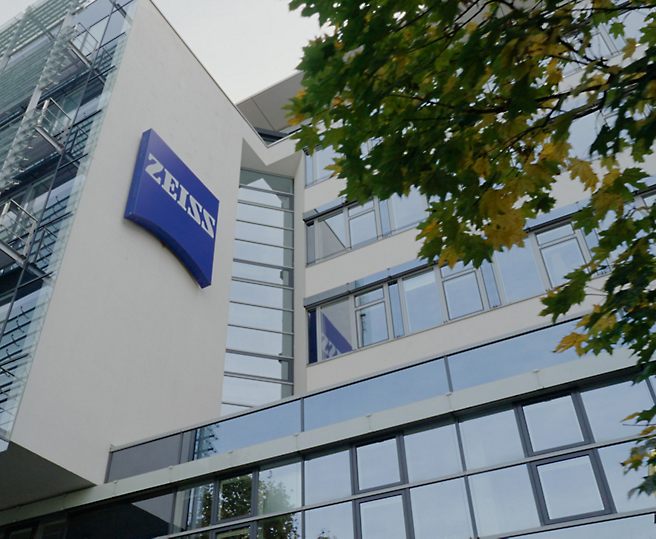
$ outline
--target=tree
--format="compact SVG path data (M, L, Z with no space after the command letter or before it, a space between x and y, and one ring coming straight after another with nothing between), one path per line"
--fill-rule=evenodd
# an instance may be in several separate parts
M635 207L634 193L643 189L656 133L656 112L650 104L656 100L656 26L653 10L656 0L620 1L515 0L479 1L445 0L386 0L351 2L327 0L292 0L290 6L308 16L316 15L331 31L308 46L300 65L305 88L289 105L292 122L300 125L298 148L334 147L340 154L332 170L348 180L344 195L361 203L374 195L384 199L416 187L431 200L429 217L420 225L421 257L452 266L459 260L479 265L497 251L523 245L525 220L550 211L556 202L552 189L557 181L577 182L589 195L589 204L574 216L573 225L587 233L600 229L600 241L591 261L568 275L569 282L546 295L542 314L556 320L593 293L599 295L597 305L559 345L560 351L574 346L579 354L609 352L618 346L628 346L636 356L640 380L656 373L651 359L656 348L656 292L653 285L656 274L656 207ZM646 461L656 464L651 452L656 446L649 424L656 414L656 408L638 413L635 418L648 424L626 465L637 469ZM604 123L582 150L569 135L593 115ZM646 478L638 490L652 493L656 488L655 478ZM367 141L375 143L368 154L363 149ZM605 272L606 278L592 281Z

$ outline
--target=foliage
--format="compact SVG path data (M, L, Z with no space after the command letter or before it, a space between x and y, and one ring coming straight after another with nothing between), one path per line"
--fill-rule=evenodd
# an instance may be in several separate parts
M656 372L650 361L656 348L656 293L652 284L656 271L654 252L656 207L640 208L633 203L635 192L645 189L646 170L656 134L656 111L649 105L656 100L656 45L655 0L620 1L512 0L465 2L461 0L380 0L374 1L292 0L290 6L308 16L316 14L330 32L307 46L300 67L305 88L289 107L293 123L300 124L298 148L334 147L341 155L332 169L347 180L346 196L362 203L372 196L406 195L414 185L431 201L430 216L420 225L421 257L453 266L458 259L479 265L497 250L523 245L525 220L550 211L556 202L553 189L557 180L578 182L590 201L574 218L574 225L587 234L600 229L600 241L589 263L568 275L571 281L547 294L543 314L556 319L588 297L597 296L597 306L579 323L579 332L564 339L559 348L575 347L579 353L598 353L627 345L635 354L642 379ZM575 129L594 115L603 124L582 151L573 148L581 144ZM645 460L656 461L649 451L656 442L649 438L636 448L627 466L638 468ZM656 483L650 478L639 487L641 491L654 492ZM636 420L651 422L656 409L637 415ZM363 150L367 141L375 142L369 154ZM604 48L608 42L618 55Z

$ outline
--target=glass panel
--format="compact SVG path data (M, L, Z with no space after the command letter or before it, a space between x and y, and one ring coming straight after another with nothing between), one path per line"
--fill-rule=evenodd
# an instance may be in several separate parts
M495 465L524 458L524 453L521 442L514 411L508 410L498 413L464 421L460 424L463 441L466 462L468 469L473 469Z
M210 525L211 523L211 515L214 486L213 482L204 484L181 490L176 493L175 499L173 529L174 532L185 531Z
M249 261L281 266L285 266L289 267L293 266L293 250L237 240L235 240L234 258Z
M462 466L458 446L455 425L447 425L406 435L404 439L409 481L413 482L441 477L462 471Z
M572 147L569 154L582 159L586 159L590 158L590 147L596 138L597 134L597 121L596 114L593 113L573 121L570 126L568 141ZM578 102L577 107L585 103Z
M314 153L314 157L316 165L316 174L317 182L330 178L334 171L326 170L326 167L334 164L334 159L340 155L331 147L319 150Z
M524 406L524 413L529 432L532 447L535 452L582 442L583 438L572 399L569 395L568 396Z
M229 349L264 354L274 356L278 356L293 357L293 337L290 335L244 328L233 326L228 326L227 341L226 347Z
M641 539L653 539L654 522L653 515L647 515L638 517L614 520L587 525L571 527L557 530L522 536L523 539L616 539L620 538Z
M253 407L265 404L291 396L292 392L292 386L286 384L241 378L226 375L224 378L222 400L227 403Z
M358 215L368 210L373 210L374 206L373 200L370 200L364 204L360 205L352 206L348 208L348 213L349 217L354 217L352 216Z
M266 243L282 247L293 247L293 231L261 225L237 221L236 223L235 238L263 243Z
M635 426L633 419L623 424L623 419L635 412L651 408L654 404L645 382L634 385L631 381L588 391L582 392L581 395L595 440L599 442L632 436L637 436L642 427Z
M358 481L359 489L362 490L380 486L400 482L400 476L398 460L397 444L396 439L392 439L363 446L357 447L357 459Z
M233 264L232 275L235 277L266 282L286 286L291 286L292 282L292 271L285 269L268 267L240 262L235 261Z
M363 503L360 504L360 509L362 533L362 539L380 539L384 538L405 539L406 535L403 506L401 496L395 496L387 498Z
M231 294L230 299L237 302L248 303L268 307L289 309L293 308L292 294L291 290L237 281L232 281L231 286Z
M166 468L180 463L180 448L181 444L180 433L123 449L111 453L110 466L108 476L108 482L145 473L152 471Z
M308 363L312 364L318 362L317 329L317 310L308 311Z
M306 430L317 428L388 409L447 393L449 389L443 359L412 367L323 393L304 398L304 418ZM412 391L399 391L399 388L412 388Z
M248 474L227 479L220 482L219 490L218 515L219 520L223 520L246 515L251 514L252 486L252 474Z
M629 497L629 491L636 487L643 479L644 471L640 470L637 472L632 471L625 474L621 462L626 461L630 454L630 450L635 444L631 442L603 448L598 450L616 507L619 513L620 512L651 508L656 507L656 500L653 495L635 494Z
M489 305L490 308L496 308L502 304L491 263L487 261L484 261L481 266L481 272L483 279Z
M589 456L583 456L577 458L536 466L543 492L548 513L550 519L556 519L596 512L603 511L604 507L592 467Z
M528 244L522 248L516 246L509 250L505 250L500 253L495 253L495 260L500 274L503 287L506 295L506 299L508 303L516 302L526 298L535 296L544 292L544 286L540 277L533 252Z
M343 503L305 512L305 539L353 539L353 515L351 503Z
M263 376L283 380L291 380L290 362L284 360L280 361L269 358L245 355L227 352L225 359L225 371L235 373L259 376Z
M416 488L410 490L415 535L415 539L448 539L473 537L473 532L470 520L469 510L464 480L458 479Z
M301 536L301 524L299 514L290 514L263 520L258 522L257 529L257 539L299 539Z
M469 477L475 516L480 536L498 534L529 528L538 527L540 523L526 466L516 466Z
M238 200L243 201L266 205L281 209L292 209L292 197L286 195L278 194L245 188L240 188L238 192Z
M230 303L229 316L229 324L246 326L276 331L293 332L293 315L291 312L242 304Z
M368 303L378 300L382 299L384 295L382 287L377 289L369 292L355 296L356 306L362 306Z
M357 311L357 319L361 342L361 346L366 346L387 340L388 336L386 315L384 302L372 306L363 308Z
M571 224L566 224L559 227L543 232L536 234L536 238L539 245L543 245L552 241L563 238L567 236L571 236L573 233L573 229Z
M482 310L483 307L475 273L472 272L449 280L444 282L444 286L449 314L450 318L453 319L473 313Z
M221 403L221 416L225 416L238 413L247 411L251 409L251 406L246 406L234 405L225 403Z
M317 222L318 243L317 247L319 252L319 257L323 258L328 257L346 250L346 235L343 211L339 213L331 216L325 219L322 219Z
M381 230L383 236L387 236L391 234L391 224L389 212L389 205L387 200L383 201L379 201L379 211L381 223Z
M567 282L565 276L582 265L584 261L576 238L541 249L545 264L552 286L557 287Z
M349 219L349 224L351 247L356 247L373 241L377 239L375 216L374 211Z
M308 223L305 229L306 231L306 244L307 264L312 264L316 261L315 236L315 228L314 223Z
M447 265L441 266L440 271L442 277L446 278L466 270L469 270L473 268L473 264L471 262L466 265L461 261L458 261L452 269Z
M408 333L413 333L439 325L443 322L440 305L437 286L434 273L430 272L415 277L409 278L403 280L403 286L409 326Z
M293 213L289 212L266 208L243 203L238 203L237 208L237 220L246 221L280 227L293 228Z
M295 462L287 465L274 467L262 468L259 473L258 492L258 514L264 514L288 510L300 507L301 503L301 462Z
M322 307L320 311L321 335L321 342L322 358L327 359L352 351L355 341L352 334L351 321L351 305L349 299L346 299L328 306Z
M122 13L118 12L114 12L110 19L104 34L102 42L102 45L108 43L129 29L129 25L126 20Z
M250 532L249 528L245 528L238 530L232 530L223 532L219 532L215 535L215 539L249 539L250 536ZM207 538L209 539L209 533Z
M402 312L400 300L399 286L398 283L393 283L388 286L388 289L390 298L391 310L394 338L399 338L405 334L404 329Z
M293 179L289 178L272 175L254 171L242 170L240 176L240 185L255 187L259 189L277 191L288 193L293 193Z
M341 451L336 453L309 459L305 461L305 504L309 505L341 498L351 495L350 460L349 451Z
M425 218L426 214L423 204L423 197L414 186L408 196L401 197L395 194L388 200L391 202L394 218L395 230L401 230L416 224Z

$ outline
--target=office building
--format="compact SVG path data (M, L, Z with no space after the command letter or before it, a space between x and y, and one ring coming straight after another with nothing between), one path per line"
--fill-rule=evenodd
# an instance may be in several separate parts
M334 156L328 149L309 156L295 148L282 106L301 87L298 74L234 106L150 0L42 0L0 29L0 492L0 536L4 539L82 539L176 537L199 539L449 539L518 537L535 539L646 538L656 535L654 498L626 496L641 478L620 468L637 429L620 423L630 413L654 405L653 384L632 385L633 363L627 352L579 358L571 351L556 355L551 350L592 306L583 304L555 327L539 315L541 293L560 284L568 271L587 259L598 238L573 229L569 220L585 196L571 182L556 185L557 209L529 223L527 246L499 254L481 267L439 268L417 259L416 225L428 208L420 193L356 205L339 197L345 182L325 171ZM572 142L582 143L594 132L596 117L577 122ZM644 191L635 198L650 205L655 195ZM600 46L618 46L600 34Z

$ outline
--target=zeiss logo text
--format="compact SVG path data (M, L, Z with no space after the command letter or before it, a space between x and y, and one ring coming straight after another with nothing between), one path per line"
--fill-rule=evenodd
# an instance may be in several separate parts
M185 265L202 288L211 284L215 239L219 201L152 129L143 134L124 218L137 223L148 230L164 242Z

